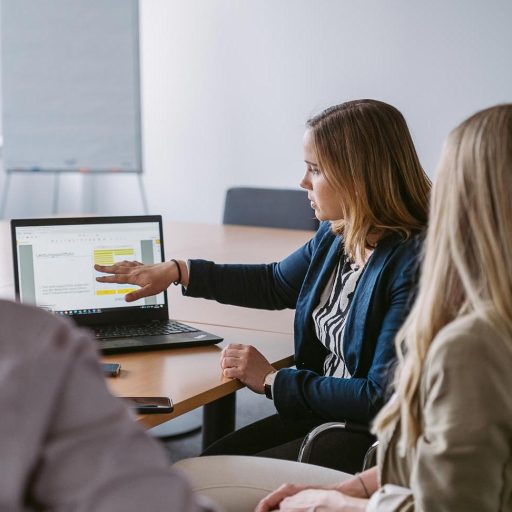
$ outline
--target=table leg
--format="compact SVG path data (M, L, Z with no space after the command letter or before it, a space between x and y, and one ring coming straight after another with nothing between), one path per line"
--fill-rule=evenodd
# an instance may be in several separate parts
M235 427L236 399L236 392L207 404L203 408L203 429L202 446L203 450L211 444L222 437L234 431Z

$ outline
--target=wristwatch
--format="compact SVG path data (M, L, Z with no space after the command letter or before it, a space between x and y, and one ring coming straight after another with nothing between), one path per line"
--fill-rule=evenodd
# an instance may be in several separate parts
M277 372L276 370L272 370L272 371L268 373L265 377L264 382L264 389L265 395L267 398L272 400L273 398L272 392L272 388Z

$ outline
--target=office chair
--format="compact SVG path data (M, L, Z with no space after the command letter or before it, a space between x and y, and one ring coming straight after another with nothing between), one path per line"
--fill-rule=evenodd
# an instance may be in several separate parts
M321 425L315 428L307 435L302 444L299 452L298 461L327 467L344 471L352 474L360 471L364 471L370 468L376 464L376 458L378 443L373 435L369 430L368 426L345 421L343 422L329 422ZM332 455L326 458L324 449L321 453L315 451L321 442L327 442L334 447L337 438L344 432L359 434L350 448L364 456L361 466L359 466L349 464L341 468L338 461L343 460L343 454L334 449L331 451Z
M251 226L268 227L303 230L317 230L319 224L307 198L307 192L302 190L243 187L235 187L227 190L225 201L223 224L231 224Z

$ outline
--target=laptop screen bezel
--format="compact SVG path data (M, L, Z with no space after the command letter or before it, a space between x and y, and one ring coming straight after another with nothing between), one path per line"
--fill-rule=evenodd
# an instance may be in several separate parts
M76 226L98 224L115 224L138 223L157 222L159 227L160 242L162 261L165 261L162 219L162 215L140 215L136 216L82 217L55 218L11 219L11 233L15 292L16 300L20 301L20 288L17 243L16 231L17 227L76 225ZM144 322L151 320L167 320L169 317L167 292L164 290L164 308L140 308L139 306L123 308L115 311L104 310L99 314L91 314L67 315L79 325L90 326L112 324L127 322L133 323Z

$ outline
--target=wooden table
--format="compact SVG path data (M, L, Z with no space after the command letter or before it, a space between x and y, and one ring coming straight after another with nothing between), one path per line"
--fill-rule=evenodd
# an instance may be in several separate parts
M235 422L236 391L244 387L239 381L223 377L219 363L221 349L229 343L240 343L251 344L261 351L277 369L293 365L293 336L288 334L243 329L234 327L189 324L209 330L223 337L225 341L218 345L180 349L175 349L138 353L103 356L104 362L117 362L121 364L122 370L119 377L108 379L108 384L113 394L120 396L167 396L172 398L174 405L174 413L139 416L138 419L147 427L153 427L203 405L203 447L234 430Z
M310 239L314 233L306 231L237 226L212 225L170 222L164 224L165 258L190 259L207 259L220 263L267 263L283 259ZM285 333L293 333L293 324L294 312L290 310L276 311L265 311L224 305L213 301L183 297L179 287L169 288L170 316L186 322L198 322L213 325L223 325L251 329Z
M255 310L219 304L213 301L183 297L179 287L172 287L169 291L170 316L223 336L225 341L215 346L165 350L103 357L106 362L113 361L120 362L123 369L120 377L108 379L108 384L113 393L120 396L171 396L174 403L174 413L141 416L140 420L147 427L155 426L201 406L205 406L204 445L234 428L235 391L243 387L240 382L222 377L219 362L220 349L230 342L252 344L261 351L274 366L281 368L292 364L293 344L293 310L271 311ZM210 259L220 263L260 263L278 261L309 240L313 234L309 231L173 222L164 222L165 258ZM0 222L0 253L3 257L0 266L0 298L13 297L13 277L9 227L7 222Z

